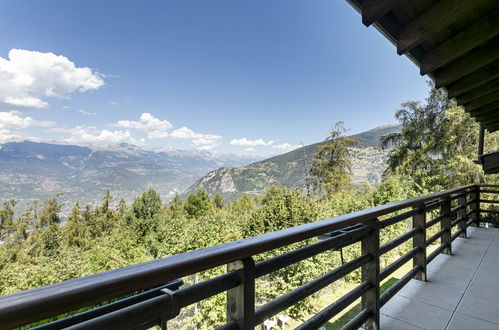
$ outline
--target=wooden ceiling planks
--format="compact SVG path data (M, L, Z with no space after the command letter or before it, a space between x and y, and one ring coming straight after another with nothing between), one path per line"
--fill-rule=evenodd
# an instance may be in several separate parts
M368 26L373 24L390 40L397 46L397 53L406 55L419 66L422 75L427 74L434 80L436 87L445 87L450 98L456 98L458 104L463 105L466 110L490 132L499 130L499 1L495 0L384 0L346 0L361 13L363 23Z

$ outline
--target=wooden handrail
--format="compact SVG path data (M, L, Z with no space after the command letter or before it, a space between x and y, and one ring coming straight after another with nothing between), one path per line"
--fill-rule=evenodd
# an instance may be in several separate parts
M255 255L360 223L410 207L421 205L426 202L456 194L471 188L484 187L499 187L490 185L469 185L461 187L404 200L352 213L310 223L299 226L223 244L126 267L33 289L0 297L0 325L15 326L35 321L90 305L136 291L156 286L181 277L247 258Z

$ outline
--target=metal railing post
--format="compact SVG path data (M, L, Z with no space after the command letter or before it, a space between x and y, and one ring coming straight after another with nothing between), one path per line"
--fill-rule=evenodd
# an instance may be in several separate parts
M230 263L226 266L229 272L234 271L240 272L241 278L241 285L227 291L227 322L235 321L240 329L254 329L255 301L255 264L253 259L250 257L234 262Z
M369 254L373 256L373 259L362 267L362 282L366 282L372 285L371 289L367 290L362 296L362 309L368 309L372 311L373 315L364 325L364 329L369 330L380 330L380 270L379 259L380 255L379 226L378 218L364 223L372 228L372 229L368 235L362 239L361 244L362 255Z
M413 237L413 247L419 247L419 251L415 255L413 259L413 266L420 266L421 271L416 274L414 278L422 281L426 281L426 217L426 212L424 203L416 206L420 211L412 217L412 222L413 228L420 228L419 232Z
M442 217L441 224L441 229L447 229L442 235L441 240L441 245L445 244L446 246L442 252L442 253L450 255L452 254L452 246L451 231L452 227L451 222L451 201L448 196L443 199L443 203L440 209L440 213Z
M465 238L467 237L467 231L466 227L467 219L465 204L466 206L466 199L467 201L466 195L465 195L458 198L458 205L463 207L457 211L457 217L462 219L460 220L458 224L458 228L459 230L463 230L461 234L458 236Z

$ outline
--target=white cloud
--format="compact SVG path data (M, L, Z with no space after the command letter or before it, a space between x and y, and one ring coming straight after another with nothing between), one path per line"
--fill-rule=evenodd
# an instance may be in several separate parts
M77 126L73 128L58 128L50 130L56 132L67 132L71 134L70 138L64 139L68 142L75 143L114 143L126 141L131 141L131 136L129 131L117 130L111 131L104 129L99 132L95 130L95 127L90 126Z
M5 103L11 105L22 107L35 108L44 108L48 106L48 103L37 98L33 97L6 97L4 100Z
M269 146L273 144L274 142L273 140L267 141L262 140L264 139L250 140L246 138L241 138L239 139L234 139L230 141L230 145L243 146L253 147L260 146Z
M167 130L171 128L172 124L166 120L161 120L155 117L149 113L142 113L139 121L119 120L114 126L125 128L131 128L136 129L140 131L147 132L150 139L155 139L168 137L168 133Z
M255 148L253 147L250 147L243 149L248 152L251 152L255 150Z
M272 146L272 148L277 149L286 150L290 151L298 148L302 146L300 145L292 145L288 143L283 143L283 144Z
M218 146L220 144L212 144L214 145L210 145L198 146L196 149L198 150L207 151L212 149Z
M46 127L53 126L57 123L50 121L42 121L36 120L31 117L22 117L19 112L13 111L8 112L0 112L0 143L4 143L9 141L18 140L22 139L21 135L18 135L17 132L11 132L14 130L25 129L32 126L37 126Z
M38 126L47 127L55 125L55 122L47 121L41 121L33 119L29 116L25 117L21 117L18 112L12 111L8 112L0 112L0 129L4 129L8 128L15 129L23 129L27 128L31 126Z
M17 49L11 49L8 54L8 58L4 58L0 57L0 103L11 106L34 108L43 108L48 106L48 102L43 99L47 97L64 98L74 92L84 92L100 88L105 83L100 75L94 72L89 67L78 67L66 57L48 52L49 53Z
M212 134L207 134L197 133L188 128L185 126L175 130L171 133L171 137L178 139L190 139L194 145L198 146L198 150L209 150L219 145L218 142L222 137L218 135Z
M79 113L89 116L94 116L97 114L93 112L88 112L84 110L78 110Z
M13 134L7 129L0 129L0 143L4 143L17 140L20 140L21 138L19 135Z

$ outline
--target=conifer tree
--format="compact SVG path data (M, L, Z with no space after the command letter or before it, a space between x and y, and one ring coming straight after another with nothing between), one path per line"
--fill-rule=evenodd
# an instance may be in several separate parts
M319 147L314 157L310 171L314 179L313 183L317 191L324 192L329 195L336 192L345 187L349 186L350 182L351 165L351 156L349 148L355 146L357 142L343 135L346 131L341 121L335 124L329 135Z

